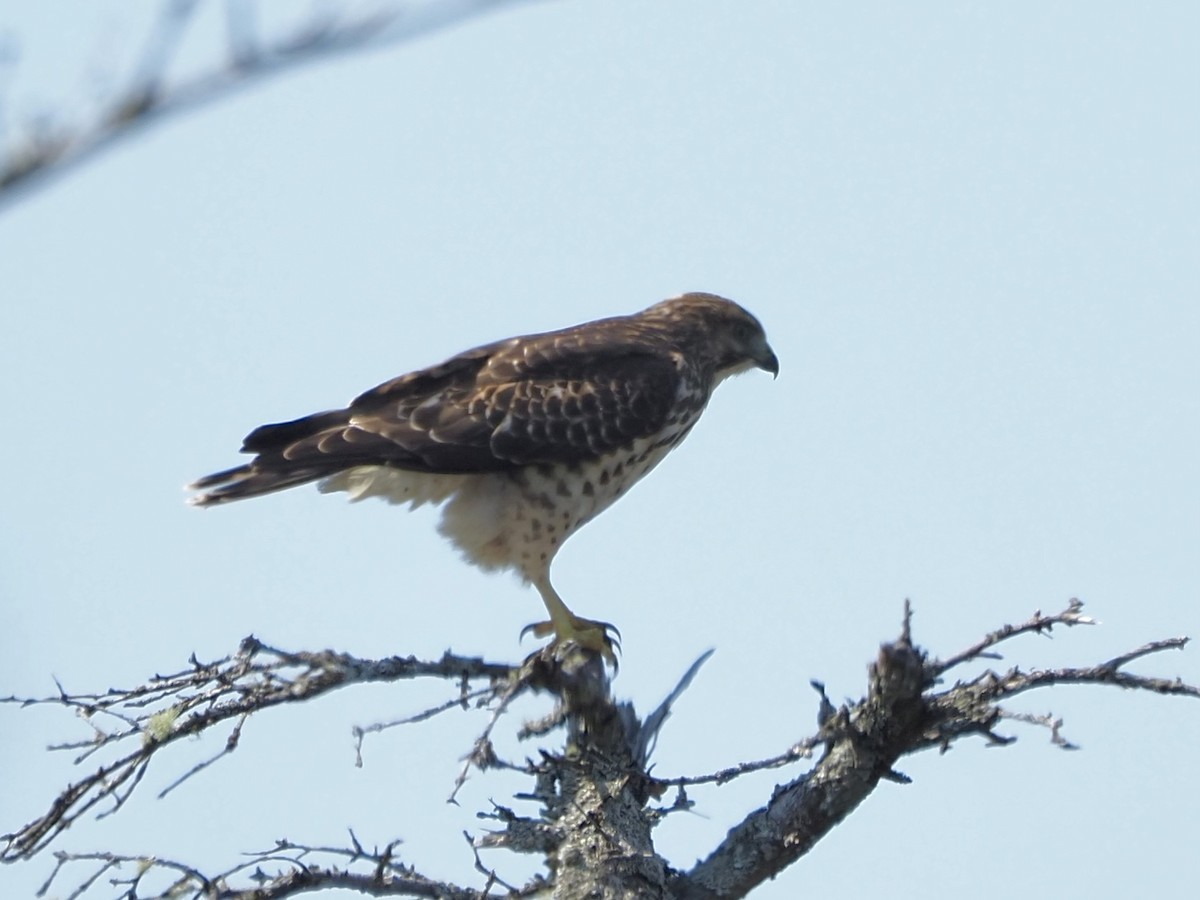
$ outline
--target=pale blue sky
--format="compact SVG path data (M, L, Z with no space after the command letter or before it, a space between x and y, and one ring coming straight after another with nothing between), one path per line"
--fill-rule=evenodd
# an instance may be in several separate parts
M732 296L761 318L782 363L778 381L756 372L723 386L689 441L624 501L575 536L556 560L555 583L578 612L618 623L626 646L616 691L648 711L701 651L717 648L659 740L656 773L695 774L778 752L815 729L814 677L836 698L860 695L877 644L896 635L905 596L916 606L915 638L946 656L994 627L1081 596L1104 627L1020 642L1000 666L1093 663L1154 638L1200 633L1200 77L1200 6L1183 3L1011 3L559 2L522 5L419 42L306 70L162 126L0 214L0 401L3 405L0 694L108 687L228 652L249 632L277 645L378 655L456 651L516 660L520 627L542 614L534 591L465 566L434 531L435 516L299 491L205 513L184 506L183 482L236 462L240 438L254 426L342 404L370 385L487 340L635 310L689 288ZM1062 714L1082 753L1062 753L1029 728L1005 751L970 742L902 762L914 785L883 785L855 815L757 897L968 891L972 897L1195 897L1200 707L1184 701L1081 688L1025 697L1021 710ZM483 719L459 715L369 741L365 769L355 770L350 726L415 712L441 692L403 685L343 694L301 710L275 710L248 725L237 754L160 802L153 793L221 744L217 736L162 759L126 811L68 833L63 847L171 855L214 869L281 836L316 843L404 839L405 859L432 875L477 883L460 830L481 830L473 814L525 785L476 774L452 808L442 802ZM83 96L100 60L134 45L129 13L113 2L0 5L0 23L21 37L23 58L4 95L10 114ZM75 773L41 747L82 733L65 713L0 711L0 831L29 821ZM800 768L693 793L698 814L669 817L657 846L684 867ZM31 896L52 862L0 869L3 896ZM1200 682L1200 656L1193 649L1140 667ZM526 862L488 856L504 878L523 880ZM220 30L212 21L188 48L199 60Z

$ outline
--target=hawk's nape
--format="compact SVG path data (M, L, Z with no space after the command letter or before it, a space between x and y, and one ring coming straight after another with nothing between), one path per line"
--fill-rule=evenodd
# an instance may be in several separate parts
M440 530L475 564L486 569L513 569L539 589L551 620L534 627L537 634L555 633L557 645L570 640L614 658L606 624L577 618L550 585L549 566L565 539L627 491L690 432L717 385L727 377L756 367L778 374L778 362L758 321L734 302L709 294L685 294L633 315L610 318L552 332L508 339L464 352L440 364L393 379L359 396L348 407L256 429L245 439L242 450L256 455L249 463L198 479L191 504L210 507L319 480L322 491L345 491L355 500L374 495L400 504L445 503Z

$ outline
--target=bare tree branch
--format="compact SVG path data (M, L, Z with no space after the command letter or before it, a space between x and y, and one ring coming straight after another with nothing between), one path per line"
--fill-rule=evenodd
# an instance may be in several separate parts
M397 657L371 661L332 651L294 653L272 648L248 636L236 653L212 663L200 663L193 654L190 669L155 678L131 689L111 689L103 693L69 695L60 687L59 696L42 698L0 697L0 703L28 705L61 705L75 710L92 726L93 736L86 742L56 745L50 749L82 751L75 758L76 764L120 744L135 743L137 748L100 766L94 773L66 787L46 814L16 832L1 836L0 863L32 857L83 814L103 805L101 815L109 815L124 805L158 751L184 738L198 735L232 719L236 721L220 754L190 770L164 790L164 794L236 748L247 716L274 706L311 700L348 685L434 677L452 679L485 679L496 685L506 684L515 673L511 667L448 654L436 662ZM121 726L108 732L95 723L98 717L113 717Z
M65 868L74 864L94 864L95 870L68 898L80 897L106 875L109 884L129 900L179 900L184 897L199 900L278 900L320 890L344 888L372 897L425 897L452 900L479 900L491 896L487 890L478 891L423 876L394 857L396 841L373 851L365 851L354 839L355 849L312 847L281 840L270 850L251 855L251 859L210 877L181 862L157 857L137 857L108 853L56 854L57 865L38 893L46 894ZM254 886L230 887L230 880L253 869L247 877ZM530 892L513 889L508 897L528 896ZM275 875L268 874L262 866L278 867ZM362 872L343 867L366 864ZM320 865L309 861L314 858L331 860Z
M824 717L817 736L826 748L815 768L775 791L767 805L747 816L707 858L671 881L676 896L691 898L740 897L796 861L865 799L881 779L906 783L908 778L893 768L900 757L936 746L944 750L957 738L975 734L999 745L1013 741L993 731L1001 717L1051 727L1053 741L1067 750L1075 747L1060 736L1061 721L1052 716L1032 717L1006 710L1001 703L1035 688L1069 684L1103 685L1200 698L1200 689L1176 679L1144 677L1121 671L1125 664L1148 655L1185 646L1186 638L1154 642L1094 667L1022 670L1014 667L1001 676L991 671L939 693L931 690L947 670L969 660L996 657L989 649L1018 635L1049 632L1053 627L1094 623L1081 614L1082 602L1072 599L1065 610L1050 616L1037 613L1022 625L1002 627L945 662L931 661L911 641L908 604L900 640L883 646L870 671L867 697Z
M952 668L967 662L979 659L1001 659L999 655L988 652L992 647L1021 635L1030 633L1049 634L1055 625L1063 625L1068 626L1097 624L1092 618L1082 615L1083 603L1076 598L1069 600L1067 609L1055 615L1047 616L1038 611L1027 621L1017 626L1006 625L986 635L983 639L945 661L933 661L930 665L935 674L939 677Z
M350 888L369 896L522 897L551 891L559 897L740 897L799 859L885 780L905 784L910 780L894 766L904 756L973 735L1000 746L1015 739L995 731L1001 720L1050 729L1052 743L1071 750L1059 717L1006 709L1005 702L1037 687L1089 683L1200 699L1200 688L1175 679L1131 674L1126 665L1186 645L1186 638L1154 641L1094 666L987 671L947 688L941 685L943 673L970 660L995 659L994 646L1025 634L1043 634L1055 627L1090 623L1074 599L1063 611L999 629L944 662L931 659L913 643L908 605L899 639L881 647L862 700L834 707L818 683L817 731L768 760L739 763L712 774L661 778L650 775L650 753L669 712L709 654L702 655L644 723L629 703L616 701L601 657L568 648L536 653L516 667L447 655L435 663L409 659L362 660L344 653L289 653L248 638L236 655L207 665L192 660L191 668L130 689L75 696L60 688L58 697L6 702L59 704L82 712L95 732L90 741L59 746L80 751L77 763L121 740L137 737L141 747L64 790L44 817L5 837L3 861L26 859L45 847L78 816L102 802L111 813L132 794L154 753L179 738L233 719L224 751L187 771L176 783L199 773L236 747L243 725L253 713L273 705L310 699L347 684L428 676L454 681L458 696L412 717L356 730L358 736L400 724L415 724L454 707L489 710L463 772L501 767L528 774L534 786L516 799L539 804L536 815L523 815L498 804L479 816L495 828L468 838L473 868L487 879L482 891L430 879L399 859L397 842L367 851L352 832L349 848L313 847L284 840L213 876L183 862L106 853L60 854L45 890L69 867L87 871L70 897L96 892L107 883L125 900L189 896L199 898L281 898L332 887ZM652 829L666 814L694 807L685 788L702 783L721 784L764 768L776 768L809 758L820 747L822 755L812 768L774 791L763 807L746 816L709 855L687 871L675 871L653 848ZM514 697L523 691L548 692L557 700L555 711L518 730L526 740L565 727L565 748L519 765L497 759L490 738ZM481 849L541 855L548 871L520 887L505 884L480 858ZM112 733L95 724L105 715L120 724ZM664 807L650 803L675 788L675 799Z
M0 211L152 125L228 97L263 80L342 55L390 46L435 32L469 18L528 0L452 0L393 2L366 12L335 12L327 5L303 24L271 40L258 36L254 21L254 4L246 0L226 4L229 56L208 69L172 83L167 76L192 18L202 6L194 0L171 0L163 6L151 30L132 78L125 86L103 100L88 121L66 122L44 114L12 135L0 151Z

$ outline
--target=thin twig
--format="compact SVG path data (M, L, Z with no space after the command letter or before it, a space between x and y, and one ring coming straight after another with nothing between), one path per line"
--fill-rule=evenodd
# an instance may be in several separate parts
M653 778L654 782L664 787L680 787L712 783L719 785L724 784L744 775L763 770L780 768L803 759L810 759L815 749L823 743L821 736L812 736L798 742L780 754L761 760L742 763L705 775L664 778Z
M191 667L128 689L111 689L102 693L71 695L59 685L58 695L42 698L0 697L0 703L27 705L56 705L86 712L87 721L97 734L77 761L136 739L137 749L100 766L97 770L65 788L44 815L15 832L0 836L0 862L28 858L43 849L76 820L104 802L112 805L100 813L101 818L121 809L144 777L152 758L165 748L230 720L237 721L220 754L195 766L165 789L165 793L236 749L247 716L278 705L309 701L351 684L399 681L422 677L486 679L490 682L508 682L513 671L510 667L447 653L437 662L395 657L372 661L332 651L294 653L273 648L249 636L236 653L211 663L201 663L192 656ZM92 717L99 712L114 716L126 726L111 733L97 728Z
M1017 626L1006 625L988 634L981 640L966 649L944 661L935 661L929 665L932 677L938 677L954 667L979 658L1000 659L998 655L986 653L990 648L1017 636L1028 633L1049 633L1056 624L1067 626L1096 624L1095 620L1081 614L1083 602L1072 597L1066 609L1056 614L1047 616L1038 611L1027 621Z
M468 710L468 701L490 699L495 697L498 689L493 684L470 692L461 688L458 696L417 713L403 718L364 726L353 726L352 733L355 738L355 765L358 769L363 767L362 748L366 735L378 733L399 726L420 723L455 708Z

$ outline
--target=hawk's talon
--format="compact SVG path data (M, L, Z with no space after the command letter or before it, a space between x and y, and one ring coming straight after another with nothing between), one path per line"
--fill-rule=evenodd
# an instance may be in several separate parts
M550 647L557 648L569 643L573 643L581 648L599 653L615 670L618 666L617 655L621 650L620 635L619 629L611 623L585 619L569 613L569 617L558 621L550 620L530 624L524 627L519 635L522 641L527 634L532 634L539 639L554 635Z
M619 648L621 636L619 629L612 623L596 620L589 620L578 618L572 624L577 627L580 625L585 626L596 626L603 630L607 637L610 632L613 637L608 639ZM548 620L527 625L520 631L520 639L523 640L525 636L531 633L536 637L540 638L545 637L555 632L554 623Z

